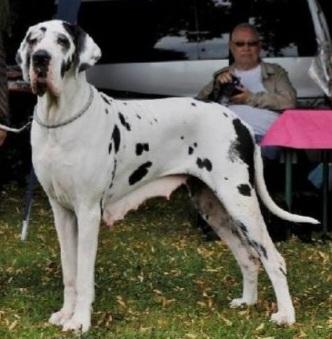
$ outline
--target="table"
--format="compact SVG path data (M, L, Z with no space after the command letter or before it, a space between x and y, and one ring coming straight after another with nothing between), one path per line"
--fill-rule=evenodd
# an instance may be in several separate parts
M283 112L279 118L272 125L264 137L261 143L262 146L278 146L285 147L286 152L285 167L285 193L286 199L289 209L291 209L292 197L292 157L295 149L313 149L322 151L323 173L323 217L322 215L323 233L326 235L328 231L327 216L329 168L328 161L328 150L332 150L332 109L290 109Z

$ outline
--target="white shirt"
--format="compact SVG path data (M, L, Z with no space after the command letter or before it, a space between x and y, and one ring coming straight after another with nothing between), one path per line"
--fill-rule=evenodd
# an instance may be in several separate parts
M261 65L257 65L254 69L246 70L241 70L235 69L235 74L240 80L242 85L246 88L253 93L264 92L266 92L262 82L261 67Z
M256 135L265 135L265 134L275 120L278 118L279 114L273 111L267 109L263 109L246 105L229 105L229 108L233 111L242 119L250 125L253 129ZM261 65L259 65L253 69L247 70L241 70L235 69L234 74L240 78L241 84L251 92L254 93L262 92L266 92L262 82Z

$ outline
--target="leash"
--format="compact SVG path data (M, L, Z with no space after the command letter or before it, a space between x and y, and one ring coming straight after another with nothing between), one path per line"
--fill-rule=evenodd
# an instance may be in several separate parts
M36 110L35 108L33 119L41 126L45 128L52 129L53 129L65 126L76 120L82 116L83 114L87 112L93 101L94 96L94 92L92 86L90 86L90 90L89 97L87 102L79 112L78 112L72 117L62 122L55 124L48 124L42 121L38 115Z
M2 130L8 132L16 133L17 134L22 132L30 126L32 122L32 117L30 117L30 122L29 120L26 124L19 128L14 128L1 124L0 125L0 130Z
M17 134L22 132L26 129L31 125L33 120L34 120L40 125L43 127L47 128L52 129L64 126L69 124L79 118L85 113L87 112L93 101L94 96L94 92L92 87L90 85L90 91L88 100L81 110L72 117L60 123L56 124L47 124L43 122L42 122L37 113L36 107L35 106L33 117L30 117L30 120L20 128L13 128L3 124L0 124L0 130Z

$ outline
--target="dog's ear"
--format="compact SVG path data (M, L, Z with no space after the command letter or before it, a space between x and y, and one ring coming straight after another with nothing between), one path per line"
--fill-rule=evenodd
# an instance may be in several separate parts
M29 76L29 71L31 55L30 55L28 43L27 42L31 35L31 27L27 32L23 40L22 41L18 50L15 58L16 62L20 67L22 71L22 75L24 80L28 83L30 81Z
M83 71L94 65L101 57L101 51L99 47L89 35L82 30L81 43L81 44L78 56L78 72Z
M80 72L85 70L92 66L100 59L101 55L101 51L97 44L94 41L83 29L76 25L74 25L64 22L65 29L69 32L73 39L76 48L75 57L75 62L77 71Z

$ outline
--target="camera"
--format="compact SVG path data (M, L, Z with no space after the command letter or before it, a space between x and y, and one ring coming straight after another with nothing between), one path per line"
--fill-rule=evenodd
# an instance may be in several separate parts
M220 88L218 101L222 103L228 103L229 99L230 98L235 95L242 93L243 92L237 88L240 87L241 87L241 83L240 79L236 76L232 74L231 73L232 79L232 81L221 85Z

